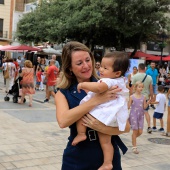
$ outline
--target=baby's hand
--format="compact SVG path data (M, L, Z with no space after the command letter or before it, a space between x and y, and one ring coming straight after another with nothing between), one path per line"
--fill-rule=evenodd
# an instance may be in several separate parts
M82 88L81 87L82 83L79 83L77 87L78 92L80 93L80 91Z

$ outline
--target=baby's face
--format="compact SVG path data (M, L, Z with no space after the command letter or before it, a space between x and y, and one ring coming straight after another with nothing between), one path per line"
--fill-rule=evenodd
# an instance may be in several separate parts
M100 77L103 78L116 78L116 72L113 72L113 67L112 67L114 63L112 58L103 58L102 60L100 70L99 68L100 73Z

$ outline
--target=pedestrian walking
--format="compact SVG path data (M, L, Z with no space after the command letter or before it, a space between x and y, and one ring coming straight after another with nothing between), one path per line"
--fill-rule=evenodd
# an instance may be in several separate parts
M133 69L132 74L131 72L128 76L128 81L127 86L129 89L130 93L128 94L131 94L133 89L132 86L132 80L134 75L138 73L138 70L136 66L134 66Z
M20 82L22 86L22 93L20 101L18 101L19 104L23 104L24 103L24 99L27 94L29 97L29 107L32 107L32 95L35 94L34 81L34 71L32 63L30 60L26 60L24 64L24 66L22 70L22 74L21 72L20 75L22 78L21 82Z
M129 118L130 124L133 131L132 136L132 149L133 153L138 154L139 152L137 148L137 137L138 137L143 133L144 121L144 109L148 107L150 101L147 101L147 103L146 103L146 99L144 95L142 95L142 91L144 87L144 84L141 82L139 81L135 83L134 88L135 93L132 95L131 95L129 100L128 107L130 109L130 113Z
M36 78L36 86L35 90L39 91L40 89L40 84L42 80L41 75L42 77L42 71L40 67L38 69L37 67Z
M166 132L162 134L164 135L162 136L170 137L170 88L167 93L168 103L168 109L167 122Z
M143 82L144 86L143 90L142 91L142 95L144 95L146 99L146 100L150 100L153 101L153 91L152 80L151 76L147 75L145 72L145 64L141 63L138 66L138 73L133 76L132 81L132 89L131 94L132 96L134 89L133 91L134 87L134 86L137 81L139 81ZM151 119L148 111L149 109L149 105L145 110L144 112L148 127L147 130L148 133L151 133L152 132L151 123Z
M158 75L158 70L157 70L155 61L151 61L150 66L151 67L146 70L146 74L151 76L152 78L153 93L153 101L155 101L157 93L157 89L158 77L159 73ZM153 104L149 105L154 109L155 109L155 106Z
M163 117L166 107L166 97L164 93L164 87L160 85L159 87L158 85L158 93L156 97L156 101L150 103L152 104L156 104L156 107L154 111L153 118L153 124L152 131L155 131L153 132L157 131L157 130L156 123L156 119L159 119L160 121L161 128L158 131L163 132L164 132L164 128Z
M37 70L36 70L37 72L38 68L40 68L42 73L41 76L41 80L39 88L39 90L42 90L43 92L44 88L43 82L45 77L44 70L45 72L45 67L47 66L46 61L46 59L45 58L41 58L40 61L40 62L37 66Z
M55 66L55 62L52 58L50 61L50 65L46 73L47 82L48 88L47 93L47 97L44 101L44 102L48 102L50 98L50 94L51 95L55 98L55 94L56 86L57 78L59 73L59 69Z

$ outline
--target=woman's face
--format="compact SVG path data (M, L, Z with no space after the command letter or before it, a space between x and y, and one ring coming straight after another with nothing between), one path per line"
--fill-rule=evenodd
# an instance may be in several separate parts
M136 74L138 71L136 67L134 67L133 70L133 74Z
M72 71L76 77L78 82L81 82L90 81L90 77L92 76L93 67L91 58L88 52L84 51L76 51L72 53L72 61L70 71Z

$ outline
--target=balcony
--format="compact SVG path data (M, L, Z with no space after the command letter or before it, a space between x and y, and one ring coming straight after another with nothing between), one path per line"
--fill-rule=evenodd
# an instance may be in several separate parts
M8 37L8 31L0 31L0 38L7 39Z

